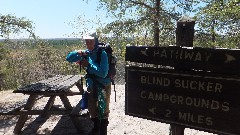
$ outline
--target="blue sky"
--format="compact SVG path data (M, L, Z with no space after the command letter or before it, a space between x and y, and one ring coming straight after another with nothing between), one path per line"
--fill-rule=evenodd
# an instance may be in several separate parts
M9 14L13 15L17 17L24 17L33 22L33 26L35 27L35 34L41 38L52 38L75 37L72 34L74 31L75 33L79 32L81 28L74 28L72 24L77 24L73 21L76 21L78 16L84 17L84 20L96 20L96 14L98 17L102 16L104 21L111 20L108 18L107 20L105 16L107 12L103 10L97 11L98 1L99 0L44 0L0 0L0 14L4 15ZM18 35L14 35L13 38L22 38L26 37L27 33L25 33ZM87 23L88 27L94 28L99 27L91 23ZM85 25L81 27L86 27Z

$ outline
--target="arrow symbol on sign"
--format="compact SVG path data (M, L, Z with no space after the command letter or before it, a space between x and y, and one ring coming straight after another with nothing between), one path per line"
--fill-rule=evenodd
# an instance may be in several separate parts
M148 56L146 50L147 52L147 47L145 50L141 50L141 53L146 56Z
M155 113L156 107L152 108L148 110L153 114L157 114Z
M227 58L225 61L225 63L228 63L232 61L236 60L236 58L228 54L225 54Z

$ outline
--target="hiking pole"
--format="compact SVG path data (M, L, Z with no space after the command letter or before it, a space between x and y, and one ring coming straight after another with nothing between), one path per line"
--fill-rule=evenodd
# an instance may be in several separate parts
M80 83L79 81L76 85L80 91L83 96L84 91L83 86L83 77L81 75ZM81 73L81 61L79 65L80 67L80 75Z
M81 62L80 60L79 64L80 68L80 75L82 70Z
M112 85L114 86L115 98L115 103L116 101L116 92L114 80L112 80Z
M115 103L116 101L116 94L115 85L114 83L114 87L115 97Z

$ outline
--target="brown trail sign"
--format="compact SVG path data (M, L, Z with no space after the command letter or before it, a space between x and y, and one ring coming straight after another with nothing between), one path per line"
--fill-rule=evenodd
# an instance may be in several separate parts
M126 48L126 61L142 63L155 64L174 67L175 69L152 68L131 66L126 66L126 107L125 111L127 115L173 124L174 124L210 132L229 134L240 134L240 128L237 126L240 125L240 77L235 74L239 74L240 60L240 51L238 50L194 48L168 47L142 47L130 46ZM181 68L188 69L198 69L198 71L194 70L188 70L182 71Z
M182 68L194 69L201 70L210 71L218 73L235 74L240 74L240 50L221 49L199 48L200 47L196 48L185 47L185 48L177 46L161 47L146 47L130 46L126 47L126 56L125 60L127 61L144 63L151 64L165 65L177 67Z
M194 29L195 21L188 16L184 16L178 20L176 32L176 46L162 47L151 47L147 46L143 47L130 46L126 47L126 54L125 58L128 64L135 66L126 67L126 104L125 106L126 114L133 116L149 119L162 122L170 123L170 135L184 135L184 128L187 127L198 129L210 132L239 135L240 133L240 129L238 125L240 124L240 101L238 97L240 97L239 87L240 83L240 50L200 48L189 48L193 46ZM143 67L144 65L148 66L152 66L152 68ZM165 69L158 67L162 67L166 65ZM145 64L156 64L154 65L147 65ZM142 67L135 67L139 65Z

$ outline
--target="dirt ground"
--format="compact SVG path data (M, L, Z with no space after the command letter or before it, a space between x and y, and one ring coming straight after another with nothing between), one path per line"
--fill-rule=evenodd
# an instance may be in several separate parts
M125 85L116 85L117 97L117 102L114 102L114 93L112 89L112 91L110 108L111 112L109 118L110 123L108 127L108 134L111 135L169 135L169 124L162 123L130 116L126 115L124 111L125 109ZM65 115L61 116L54 115L44 119L38 116L29 116L27 121L22 130L21 135L77 135L78 133L70 119L69 116ZM17 103L21 104L21 102L27 99L29 95L17 94L13 93L10 91L0 92L0 110L3 111L3 108L7 106L10 107ZM13 135L13 131L19 116L0 116L0 135ZM186 128L184 132L185 135L214 135L214 134L196 130ZM34 108L43 108L47 101L47 98L43 98L38 100ZM70 103L74 106L78 103L82 96L69 96ZM60 98L57 98L54 103L54 107L59 108L63 108ZM73 86L72 90L76 90L77 88Z

